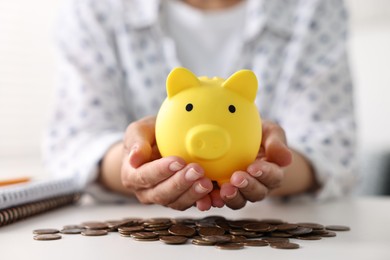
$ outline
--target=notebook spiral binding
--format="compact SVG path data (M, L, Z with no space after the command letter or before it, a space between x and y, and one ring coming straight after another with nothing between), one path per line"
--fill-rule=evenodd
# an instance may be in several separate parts
M23 204L0 210L0 227L7 225L26 218L42 213L64 206L70 204L74 203L78 201L82 193L73 193L71 194L63 195L39 201Z

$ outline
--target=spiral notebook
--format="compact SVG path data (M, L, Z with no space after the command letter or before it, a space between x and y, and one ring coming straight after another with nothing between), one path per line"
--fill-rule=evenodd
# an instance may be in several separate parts
M74 178L58 178L56 179L52 179L36 181L4 187L0 187L0 227L37 214L41 213L63 206L76 202L80 198L81 191Z

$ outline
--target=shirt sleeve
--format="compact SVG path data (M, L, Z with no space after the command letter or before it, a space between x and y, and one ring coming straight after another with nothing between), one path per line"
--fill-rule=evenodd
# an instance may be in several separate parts
M321 187L315 197L322 200L344 196L352 191L357 179L356 164L356 131L353 98L353 86L351 80L346 47L347 25L347 16L343 1L335 0L333 1L307 1L300 7L291 41L286 53L288 60L285 65L277 95L277 119L284 128L286 132L290 146L305 156L311 161L317 180Z
M115 52L114 38L109 36L112 32L110 12L110 6L103 4L107 1L72 1L67 2L59 16L59 20L56 30L56 39L58 50L58 61L59 75L55 90L54 104L45 136L44 148L44 161L51 174L74 176L82 189L97 179L99 163L106 152L113 144L121 141L128 121L127 109L123 97L123 85L120 64Z

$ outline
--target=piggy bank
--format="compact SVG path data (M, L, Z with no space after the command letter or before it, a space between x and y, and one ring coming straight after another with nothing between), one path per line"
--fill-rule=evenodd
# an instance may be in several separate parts
M180 156L188 163L193 162L200 164L205 171L205 175L213 181L217 181L219 185L228 182L233 172L239 170L246 170L247 166L254 161L260 149L262 128L260 115L254 102L256 97L258 84L255 74L248 70L240 70L225 80L217 77L211 78L195 76L192 72L184 68L174 68L167 77L166 86L167 97L161 106L156 119L156 140L158 148L162 156Z

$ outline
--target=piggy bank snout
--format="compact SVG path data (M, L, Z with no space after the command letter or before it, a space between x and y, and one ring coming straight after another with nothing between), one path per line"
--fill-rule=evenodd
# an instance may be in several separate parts
M186 136L186 148L189 155L198 159L205 160L214 160L219 158L226 154L230 148L231 142L230 137L227 131L219 126L205 124L203 125L195 126L189 130Z

